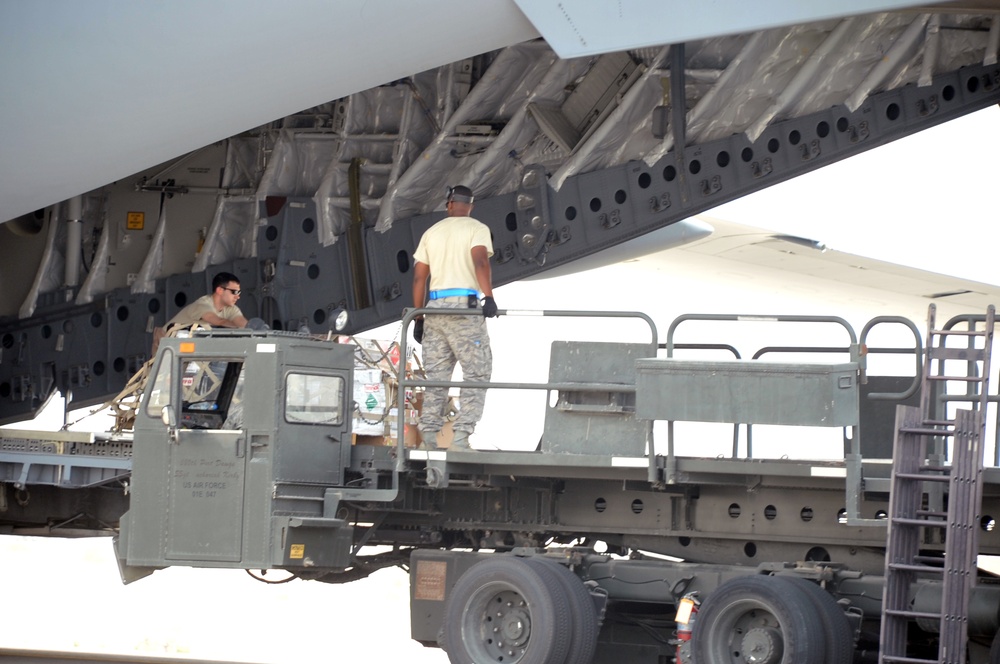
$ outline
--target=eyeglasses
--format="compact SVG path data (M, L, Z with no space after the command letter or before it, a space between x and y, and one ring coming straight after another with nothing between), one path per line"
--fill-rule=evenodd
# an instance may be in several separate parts
M238 296L242 293L240 289L234 289L227 287L222 287L223 289L228 291L232 293L234 295Z

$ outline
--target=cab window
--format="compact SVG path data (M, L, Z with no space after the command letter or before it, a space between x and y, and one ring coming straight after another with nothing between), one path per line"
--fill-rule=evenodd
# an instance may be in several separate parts
M182 428L216 429L222 428L238 395L243 366L242 362L223 359L191 359L183 359L181 366L181 400L180 423Z
M290 373L286 375L285 394L285 420L290 423L319 424L339 424L343 422L343 405L344 381L342 377L297 373Z
M237 363L215 360L198 360L182 361L182 391L183 411L215 411L220 409L223 393L222 389L230 366Z

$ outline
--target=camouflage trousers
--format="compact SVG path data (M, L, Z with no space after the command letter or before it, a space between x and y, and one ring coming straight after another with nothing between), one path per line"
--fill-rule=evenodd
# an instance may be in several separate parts
M478 309L477 315L461 316L425 316L422 359L428 380L450 381L457 363L461 365L464 381L489 382L492 371L492 353L485 319ZM448 388L426 388L424 395L419 428L420 432L441 430L444 423L444 412L448 399ZM454 431L465 431L471 434L482 415L485 402L485 389L462 389L460 395L460 412L453 425ZM426 306L434 308L468 309L468 297L448 297L432 301Z

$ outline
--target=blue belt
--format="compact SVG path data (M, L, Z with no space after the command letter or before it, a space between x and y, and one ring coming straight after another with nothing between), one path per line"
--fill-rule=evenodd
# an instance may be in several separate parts
M450 297L454 297L469 296L473 295L478 296L478 291L471 289L458 288L456 289L450 289L431 291L429 295L430 300L435 300Z

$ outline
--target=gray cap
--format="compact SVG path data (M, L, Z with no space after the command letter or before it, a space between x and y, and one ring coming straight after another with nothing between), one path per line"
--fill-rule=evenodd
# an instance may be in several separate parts
M473 192L468 187L461 185L451 187L449 186L447 200L456 202L472 204L474 200Z

